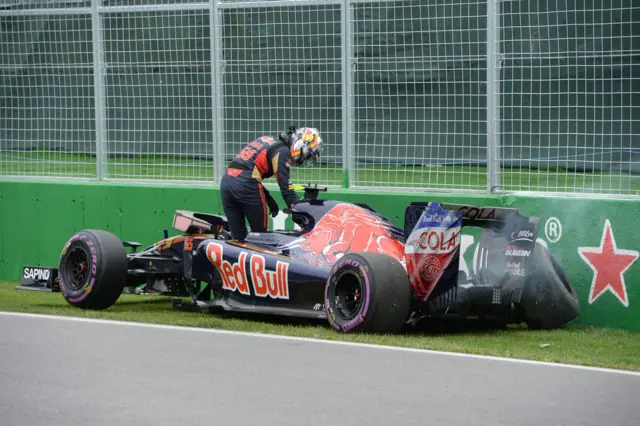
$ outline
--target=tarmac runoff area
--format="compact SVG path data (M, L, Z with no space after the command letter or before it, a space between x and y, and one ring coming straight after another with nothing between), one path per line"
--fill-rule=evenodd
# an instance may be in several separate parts
M213 330L0 312L0 424L5 426L76 425L257 425L453 425L640 425L640 374L633 373L455 354Z

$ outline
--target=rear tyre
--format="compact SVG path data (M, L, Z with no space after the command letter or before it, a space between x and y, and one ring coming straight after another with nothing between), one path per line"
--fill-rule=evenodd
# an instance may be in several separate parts
M349 253L335 263L329 275L325 289L325 311L330 325L336 330L343 333L399 333L410 315L411 287L407 272L397 260L387 255L366 252L364 253Z
M73 306L84 309L97 310L106 309L114 304L122 293L126 282L128 265L126 252L121 240L111 233L100 230L83 230L70 238L63 248L59 264L59 279L60 291L67 302Z
M580 312L580 303L575 289L571 283L561 265L543 245L537 243L532 263L532 271L535 271L525 285L520 304L524 311L525 321L529 329L550 329L559 328L579 316Z

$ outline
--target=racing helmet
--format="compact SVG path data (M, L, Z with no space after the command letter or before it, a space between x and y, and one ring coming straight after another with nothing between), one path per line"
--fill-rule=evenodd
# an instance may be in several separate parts
M303 127L296 130L296 131L291 137L290 153L292 165L297 167L311 164L318 160L319 160L323 147L323 141L317 128Z

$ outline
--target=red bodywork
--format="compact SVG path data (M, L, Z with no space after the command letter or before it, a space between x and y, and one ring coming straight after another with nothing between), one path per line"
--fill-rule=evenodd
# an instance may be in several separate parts
M343 255L350 252L375 252L389 255L404 264L404 245L393 237L390 232L387 224L371 214L364 208L348 204L338 204L322 217L311 232L302 235L296 246L303 250L302 257L311 264L318 266L330 266L334 263Z

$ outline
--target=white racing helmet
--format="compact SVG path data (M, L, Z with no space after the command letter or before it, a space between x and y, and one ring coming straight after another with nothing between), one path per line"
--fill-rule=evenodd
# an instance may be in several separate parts
M319 160L323 147L323 141L317 128L302 127L297 129L291 137L291 143L290 147L291 161L292 165L297 167L311 164Z

